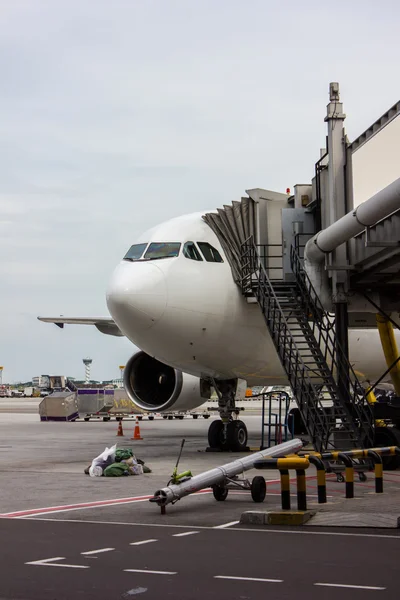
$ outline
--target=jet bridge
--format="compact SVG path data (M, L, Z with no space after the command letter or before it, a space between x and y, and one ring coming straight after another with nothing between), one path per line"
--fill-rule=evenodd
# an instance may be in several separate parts
M339 85L332 82L326 120L328 130L327 144L315 166L315 176L312 183L294 186L294 195L276 193L260 189L247 190L248 197L202 217L218 235L230 263L235 281L240 285L248 302L258 302L281 362L288 376L306 429L316 449L323 450L331 445L343 448L363 446L377 436L372 408L348 361L348 328L352 321L358 325L370 323L370 317L377 312L399 312L400 282L400 210L398 144L400 133L400 101L396 104L355 141L349 144L343 124L346 117L339 95ZM318 240L331 239L332 234L336 241L325 249L319 247ZM321 388L326 389L330 407L321 401ZM367 206L368 220L356 218L365 213ZM365 297L366 285L371 297Z

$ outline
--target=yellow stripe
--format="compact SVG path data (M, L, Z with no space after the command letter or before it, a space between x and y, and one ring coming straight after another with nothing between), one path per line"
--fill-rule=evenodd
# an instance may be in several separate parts
M393 324L385 317L378 313L376 315L376 319L381 341L382 347L388 368L399 356L399 354L393 330ZM399 362L390 370L390 375L397 395L400 396L400 366Z
M289 475L287 474L281 474L281 485L282 491L290 491L290 482Z
M345 474L346 482L352 483L353 481L354 483L354 468L352 467L346 467L345 470Z
M307 469L309 466L309 460L306 458L301 458L297 457L295 458L278 458L277 463L278 469Z

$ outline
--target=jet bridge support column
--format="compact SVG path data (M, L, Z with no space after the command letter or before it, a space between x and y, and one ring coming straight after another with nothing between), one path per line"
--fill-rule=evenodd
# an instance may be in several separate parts
M346 302L337 302L335 305L336 341L337 345L342 349L343 353L337 351L338 362L337 377L337 381L339 392L343 400L349 397L349 373L348 366L349 354L348 331L348 308Z
M346 117L343 111L343 106L340 101L339 84L334 82L330 86L330 102L327 107L327 115L325 119L328 127L328 153L329 157L328 170L329 194L327 210L325 217L325 227L334 223L345 215L347 211L346 202L346 179L345 175L346 153L346 141L343 123ZM337 356L342 358L338 361L337 378L338 388L342 399L348 398L349 388L349 374L347 365L349 356L348 343L348 314L346 296L348 254L346 244L334 249L329 257L329 263L328 268L332 283L332 293L335 309L336 334L337 344L343 349L343 355L338 351Z

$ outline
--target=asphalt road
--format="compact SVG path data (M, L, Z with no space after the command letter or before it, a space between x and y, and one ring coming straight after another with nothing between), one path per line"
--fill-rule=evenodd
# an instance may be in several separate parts
M398 566L400 538L387 532L369 534L342 532L319 532L255 530L243 528L225 529L148 526L0 519L0 596L2 600L66 600L82 597L99 600L128 599L138 596L149 599L172 598L182 600L234 600L256 599L267 597L275 599L329 599L351 600L378 597L397 600L400 581Z

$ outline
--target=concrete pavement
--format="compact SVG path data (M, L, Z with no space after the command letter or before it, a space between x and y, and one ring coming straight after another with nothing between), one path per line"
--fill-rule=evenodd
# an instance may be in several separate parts
M229 528L220 529L159 526L48 522L2 519L0 523L0 537L8 543L1 546L1 562L0 595L4 598L23 598L27 600L65 600L83 595L88 599L109 600L143 595L148 598L172 598L189 600L212 599L257 599L268 595L276 600L291 598L321 599L322 593L327 600L379 597L390 599L398 598L398 560L400 537L376 533L371 536L340 531L311 535L303 531L278 531Z

